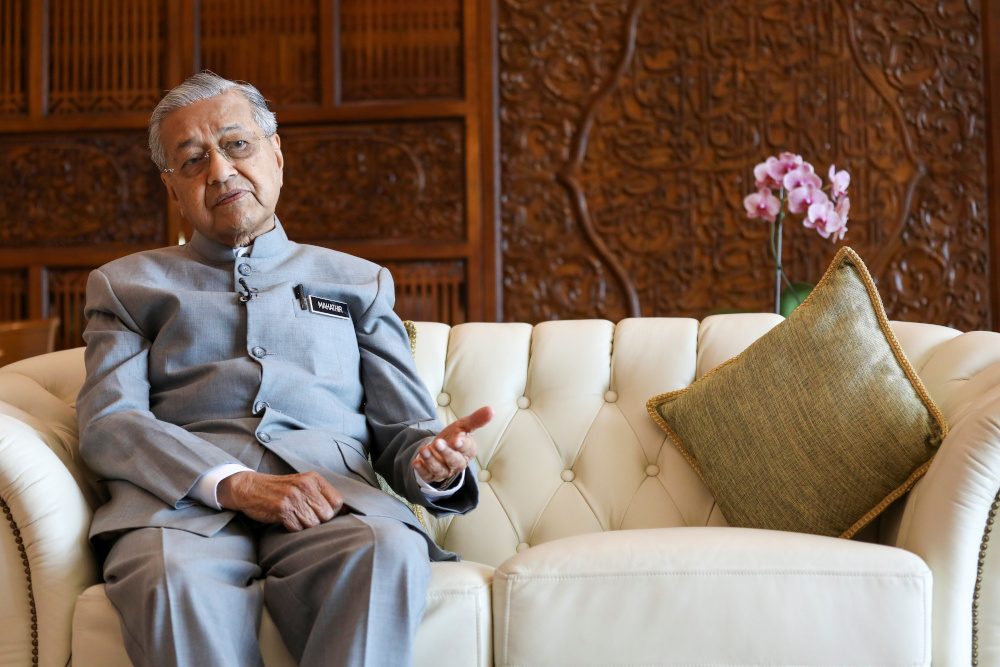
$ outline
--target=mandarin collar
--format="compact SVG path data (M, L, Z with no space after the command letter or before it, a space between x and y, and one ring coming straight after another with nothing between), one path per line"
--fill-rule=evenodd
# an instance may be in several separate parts
M275 225L274 229L255 238L248 256L252 258L260 258L278 256L287 250L289 239L276 215L274 219ZM195 231L189 244L199 255L214 263L231 262L235 260L234 250L231 246L217 242Z

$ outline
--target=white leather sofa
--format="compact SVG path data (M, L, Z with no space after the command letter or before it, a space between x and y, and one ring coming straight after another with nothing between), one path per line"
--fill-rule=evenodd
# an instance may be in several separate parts
M1000 463L1000 334L894 322L898 339L952 428L928 474L865 533L869 542L727 527L709 492L645 411L648 397L682 387L738 352L781 320L762 314L686 319L552 322L541 324L417 324L417 366L445 421L488 403L496 409L495 421L478 433L482 504L469 516L429 523L436 541L464 555L465 562L434 564L427 609L417 640L418 665L931 665L1000 665L1000 547L988 548L998 505ZM0 496L5 524L0 531L0 665L44 664L85 666L127 665L116 616L103 592L100 571L86 541L89 519L104 490L79 461L74 401L84 375L81 349L35 357L0 369ZM293 664L266 614L260 634L268 666Z

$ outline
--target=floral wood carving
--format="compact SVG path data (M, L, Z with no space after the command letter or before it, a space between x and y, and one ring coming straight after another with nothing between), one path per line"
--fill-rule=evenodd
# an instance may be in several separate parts
M4 247L95 245L112 244L161 244L166 242L166 214L165 197L157 170L149 157L145 132L132 133L109 133L59 137L7 135L0 138L0 243Z
M748 224L743 218L742 193L753 182L752 167L767 155L788 149L824 166L834 163L852 173L852 224L846 242L862 254L878 281L890 316L972 328L989 328L984 87L979 3L949 0L927 3L754 0L547 2L535 0L499 5L504 319L534 321L557 317L702 316L710 309L728 306L766 310L771 289L765 225ZM817 280L836 249L803 229L790 229L785 266L796 279Z
M464 155L464 125L459 121L410 122L319 128L293 128L280 131L285 159L284 182L277 213L293 239L306 242L339 239L366 239L463 240L466 233Z

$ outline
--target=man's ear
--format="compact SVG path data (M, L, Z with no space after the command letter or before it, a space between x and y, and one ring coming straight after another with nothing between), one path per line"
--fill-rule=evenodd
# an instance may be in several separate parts
M168 177L168 174L160 172L160 176L161 180L166 187L168 192L168 196L172 201L176 202L178 201L178 197Z
M275 140L273 145L277 163L279 170L283 170L283 157L280 146L280 136L276 133L271 136Z

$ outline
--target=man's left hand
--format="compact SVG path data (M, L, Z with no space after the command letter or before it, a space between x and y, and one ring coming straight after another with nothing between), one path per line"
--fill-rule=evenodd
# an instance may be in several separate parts
M429 483L441 482L455 476L467 468L469 463L477 454L477 445L472 435L475 430L484 426L493 418L494 413L492 408L487 406L479 409L467 416L459 419L445 427L434 439L431 443L420 448L413 460L413 467L423 480Z

